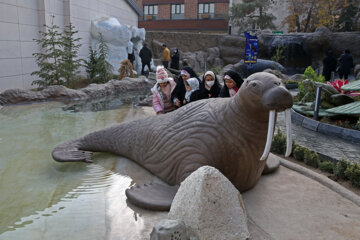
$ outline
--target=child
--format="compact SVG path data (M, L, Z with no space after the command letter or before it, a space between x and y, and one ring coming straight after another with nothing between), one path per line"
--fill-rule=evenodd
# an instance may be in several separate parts
M161 114L169 112L175 110L176 107L171 99L171 94L174 89L176 85L176 84L172 78L168 77L168 75L164 67L163 66L159 66L157 67L156 76L156 80L157 82L151 90L153 93L153 107L156 113L157 114Z
M235 95L237 93L241 86L243 82L243 80L238 73L232 70L228 70L230 71L225 72L224 77L224 85L220 91L219 97L231 97Z
M199 88L199 82L197 78L189 78L189 79L185 81L185 85L186 91L185 96L183 102L184 105L190 102L196 100L194 99L198 99L197 95L200 93Z

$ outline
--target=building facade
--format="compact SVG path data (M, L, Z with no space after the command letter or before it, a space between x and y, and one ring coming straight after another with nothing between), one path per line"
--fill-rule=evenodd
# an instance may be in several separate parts
M139 18L139 28L144 28L148 30L175 31L198 31L221 32L227 32L228 24L225 17L229 10L229 0L149 0L135 0L140 8L143 10L144 15Z
M36 80L38 76L31 76L31 72L38 70L33 53L42 51L33 39L40 39L39 31L45 31L43 24L50 25L54 15L54 24L62 28L71 22L79 32L77 37L81 37L81 42L82 46L79 51L80 57L86 59L88 55L88 49L90 45L90 28L92 20L109 16L116 17L120 23L134 26L138 26L138 17L141 11L133 0L0 0L0 92L12 88L19 88L24 89L31 88L32 81Z

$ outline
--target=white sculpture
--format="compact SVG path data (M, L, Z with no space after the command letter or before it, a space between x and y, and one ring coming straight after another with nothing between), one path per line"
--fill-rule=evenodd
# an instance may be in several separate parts
M109 48L109 52L107 60L113 67L113 73L117 75L120 66L120 62L128 58L128 53L130 53L134 50L135 59L134 64L134 68L137 72L141 72L141 60L139 57L139 53L142 47L145 40L145 35L146 33L144 28L139 29L139 28L132 26L128 26L120 23L116 18L110 17L105 17L92 21L91 28L91 45L93 49L98 49L100 32Z

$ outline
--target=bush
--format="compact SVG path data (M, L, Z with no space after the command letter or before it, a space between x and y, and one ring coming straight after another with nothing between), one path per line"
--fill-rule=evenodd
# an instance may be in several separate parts
M310 66L308 67L307 67L303 75L303 79L309 79L316 82L325 83L325 77L321 75L320 76L318 75L317 74L311 66Z
M271 152L279 154L285 154L286 148L286 135L280 131L279 127L273 139L271 147Z
M322 172L323 171L327 172L332 173L334 172L335 164L329 161L325 161L323 162L319 162L319 168Z
M317 168L319 164L319 161L317 153L313 152L308 149L306 149L304 155L304 161L306 165L313 166L311 167Z
M293 155L296 160L300 161L304 161L305 150L307 150L306 148L298 145L297 144L293 151Z
M350 163L348 162L344 159L340 159L337 163L334 169L334 174L342 179L346 180L348 179L346 175L345 174L346 169L350 166Z
M354 186L359 187L360 187L360 165L359 165L355 163L350 165L349 165L345 171L345 175L351 182Z

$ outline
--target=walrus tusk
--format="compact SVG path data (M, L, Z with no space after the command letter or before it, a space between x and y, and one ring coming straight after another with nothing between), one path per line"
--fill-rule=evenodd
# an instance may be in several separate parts
M292 142L291 125L291 116L290 109L286 109L285 111L285 115L286 131L287 143L285 157L289 157L292 151Z
M263 154L260 159L260 161L266 160L270 151L271 146L274 132L275 120L275 116L276 112L275 110L271 110L269 113L268 130L266 143L265 148Z

